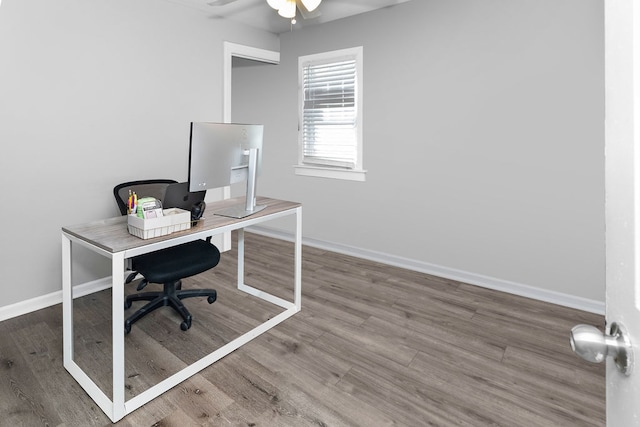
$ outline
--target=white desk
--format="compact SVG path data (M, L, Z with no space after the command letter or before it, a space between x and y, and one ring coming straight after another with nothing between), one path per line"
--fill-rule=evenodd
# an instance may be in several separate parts
M111 420L115 422L191 376L195 374L301 310L301 274L302 206L298 203L258 197L258 203L267 207L254 215L241 219L230 218L213 215L214 211L239 203L244 203L244 197L208 204L204 217L197 225L189 230L161 237L145 240L130 235L127 230L126 217L120 217L62 228L63 331L64 366ZM284 311L136 396L125 402L125 385L124 282L125 260L135 256L233 230L238 230L238 260L237 287L241 290L285 309ZM112 265L113 395L110 399L79 366L74 360L73 299L71 259L73 242L111 259ZM294 301L290 302L244 284L244 228L289 215L295 215L296 221L294 263Z

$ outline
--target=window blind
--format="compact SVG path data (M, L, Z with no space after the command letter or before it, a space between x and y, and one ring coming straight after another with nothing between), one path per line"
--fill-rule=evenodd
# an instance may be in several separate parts
M303 93L302 124L302 139L303 163L309 164L322 165L351 169L356 166L358 145L357 140L357 131L356 84L357 80L356 58L319 64L308 64L303 67L302 79Z

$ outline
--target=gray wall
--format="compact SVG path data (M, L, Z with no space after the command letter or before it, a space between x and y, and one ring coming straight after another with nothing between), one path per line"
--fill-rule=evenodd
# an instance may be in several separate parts
M281 36L281 66L246 67L234 71L234 120L265 123L265 169L260 181L260 194L303 202L305 237L356 247L588 299L604 302L604 93L603 0L419 0ZM297 160L297 56L359 45L364 47L364 167L369 171L364 183L295 176L292 166Z
M222 49L224 40L275 50L279 48L278 36L212 19L202 13L167 1L153 0L120 0L98 1L74 0L3 0L0 9L0 178L5 187L0 219L2 234L0 241L0 267L3 285L1 307L61 290L60 227L66 225L118 215L111 191L114 185L127 180L157 177L187 180L189 122L193 120L222 120ZM80 252L82 262L76 265L77 283L111 274L106 260Z

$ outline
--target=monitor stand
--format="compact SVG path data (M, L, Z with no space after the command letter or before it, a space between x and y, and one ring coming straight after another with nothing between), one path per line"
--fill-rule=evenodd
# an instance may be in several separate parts
M256 196L255 196L257 176L257 168L258 148L252 148L244 152L249 155L248 175L245 204L240 204L216 211L214 214L216 215L240 219L249 216L262 210L267 206L263 205L256 205Z

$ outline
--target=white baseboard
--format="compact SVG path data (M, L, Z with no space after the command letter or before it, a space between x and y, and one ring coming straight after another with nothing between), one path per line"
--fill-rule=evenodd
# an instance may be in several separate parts
M6 306L0 307L0 321L2 321L58 304L62 303L62 289L55 292ZM80 297L112 287L112 282L111 277L107 277L90 282L74 286L73 290L74 298Z
M450 268L379 252L310 238L303 238L303 243L308 246L369 260L461 282L560 305L602 315L605 315L605 304L602 302L513 282L456 269ZM0 321L9 319L54 305L62 302L62 290L6 306L0 308ZM74 298L80 297L106 289L111 288L111 277L107 277L73 287ZM293 234L265 227L254 226L247 229L257 234L289 241L293 241Z
M589 299L544 289L465 271L383 253L336 243L303 237L303 244L313 247L377 262L465 283L512 294L603 315L605 314L605 306L604 302ZM257 234L289 241L293 241L293 234L266 227L252 226L248 230Z

